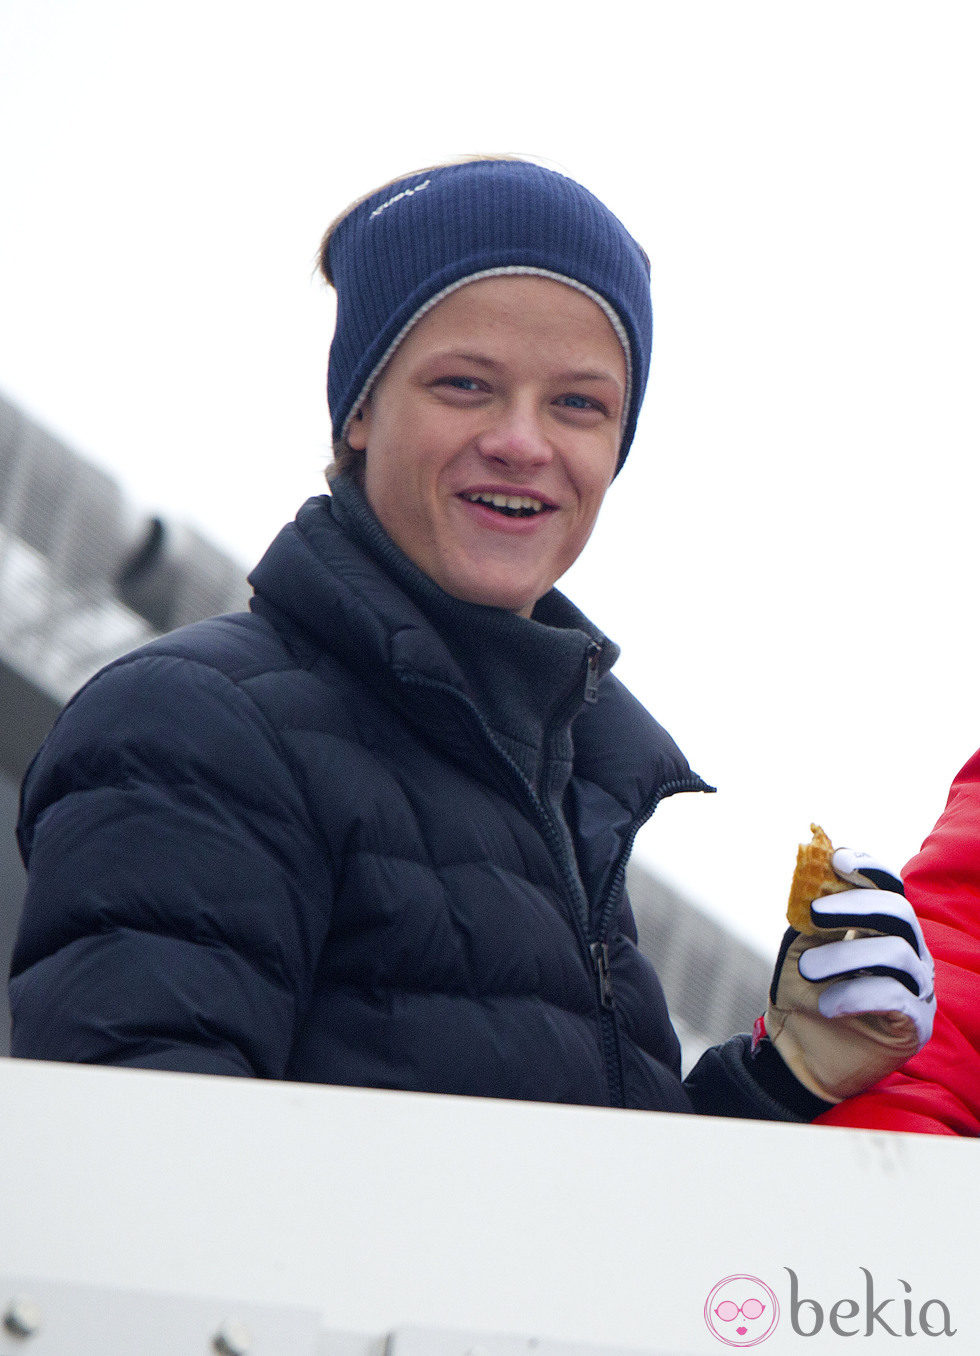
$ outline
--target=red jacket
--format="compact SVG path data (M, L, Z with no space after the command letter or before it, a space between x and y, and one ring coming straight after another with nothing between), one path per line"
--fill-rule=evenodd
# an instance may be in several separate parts
M916 911L936 963L937 1015L932 1039L902 1070L884 1079L871 1090L843 1102L818 1118L822 1124L938 1134L980 1136L980 751L970 759L954 780L946 809L919 852L902 872L908 899Z

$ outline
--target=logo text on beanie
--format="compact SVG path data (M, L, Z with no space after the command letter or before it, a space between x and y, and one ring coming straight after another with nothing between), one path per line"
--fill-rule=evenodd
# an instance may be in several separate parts
M384 202L370 213L370 217L374 218L399 201L420 192L428 187L431 181L427 179L422 183L413 187L405 189Z

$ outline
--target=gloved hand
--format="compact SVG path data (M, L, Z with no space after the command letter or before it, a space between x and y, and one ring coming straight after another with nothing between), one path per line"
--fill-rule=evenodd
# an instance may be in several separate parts
M786 931L776 964L764 1023L757 1023L756 1041L767 1035L797 1079L817 1096L834 1103L870 1087L910 1059L930 1038L936 1006L933 983L934 966L915 913L905 898L901 880L867 855L843 847L832 854L834 873L857 888L823 896L810 903L814 932Z

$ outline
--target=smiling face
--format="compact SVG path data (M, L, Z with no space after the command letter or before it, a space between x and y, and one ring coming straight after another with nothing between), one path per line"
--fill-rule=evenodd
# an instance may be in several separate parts
M372 509L396 544L447 593L466 601L503 608L525 615L575 561L588 539L617 464L626 387L626 357L608 318L592 299L566 284L532 275L486 278L460 287L422 317L399 346L346 435L351 447L365 452L365 492Z

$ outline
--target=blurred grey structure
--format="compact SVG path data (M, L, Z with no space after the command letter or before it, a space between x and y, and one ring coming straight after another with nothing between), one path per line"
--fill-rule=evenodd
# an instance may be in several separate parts
M24 874L14 840L19 782L30 760L65 701L101 666L162 632L200 618L245 607L250 593L245 568L188 527L137 512L112 478L58 440L0 396L0 1010L0 1055L10 1049L6 978L24 887Z
M628 887L636 921L640 949L654 962L666 994L673 1022L681 1041L685 1073L706 1048L738 1032L750 1032L756 1019L765 1009L773 962L703 912L650 870L634 861L628 871Z
M9 1051L6 976L24 889L24 875L14 839L19 781L63 703L100 666L158 634L201 618L245 607L250 593L243 567L186 526L139 514L116 482L0 397L0 976L0 1055ZM647 870L634 862L627 877L642 949L656 963L689 1065L705 1047L750 1026L764 1005L770 963Z

